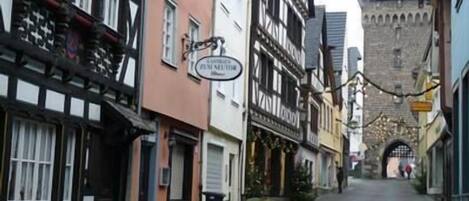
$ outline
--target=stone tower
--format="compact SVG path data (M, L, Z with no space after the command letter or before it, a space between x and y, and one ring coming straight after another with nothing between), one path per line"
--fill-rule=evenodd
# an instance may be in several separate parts
M422 1L416 0L361 0L360 4L362 8L362 23L364 30L364 75L384 89L400 93L414 92L414 80L412 76L412 71L421 65L422 58L431 33L431 7ZM363 170L364 175L375 178L386 177L386 169L388 161L388 157L396 148L404 146L413 151L409 155L414 156L417 149L418 130L410 127L418 125L416 120L410 111L409 102L410 98L401 98L389 95L368 84L365 91L366 95L363 104L363 124L373 121L381 114L385 117L380 118L368 127L363 129L363 142L367 147Z

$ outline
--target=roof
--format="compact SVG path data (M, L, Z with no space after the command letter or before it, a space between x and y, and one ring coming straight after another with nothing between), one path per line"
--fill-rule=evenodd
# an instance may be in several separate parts
M358 70L358 61L362 59L362 57L357 47L352 47L348 48L348 74L349 78L355 74Z
M121 119L123 119L133 127L137 129L141 130L147 133L155 132L157 131L156 126L152 121L144 119L139 115L130 109L123 106L117 103L112 102L108 101L104 101L104 106L106 107L108 106L113 115L121 117Z
M341 70L343 65L345 38L346 28L346 24L347 12L326 12L327 29L328 41L328 45L336 48L331 50L333 61L334 70Z
M316 69L318 64L318 51L320 47L321 34L323 29L324 22L325 6L315 6L315 18L309 18L306 22L305 48L305 69Z

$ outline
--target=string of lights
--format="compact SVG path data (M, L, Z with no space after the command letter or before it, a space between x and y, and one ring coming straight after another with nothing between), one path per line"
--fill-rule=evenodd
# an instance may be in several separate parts
M370 78L366 77L362 72L358 71L345 82L342 84L338 86L333 89L327 90L320 92L316 92L316 94L329 93L339 90L344 87L348 86L349 84L353 82L354 83L358 82L363 84L362 89L359 89L355 92L358 93L360 92L364 94L365 88L368 84L374 87L380 91L380 93L384 93L397 97L418 97L424 95L429 92L439 87L440 85L441 84L437 83L430 87L425 90L418 92L414 92L402 93L393 91L386 89L370 79ZM365 82L364 84L361 80L360 77L362 77Z

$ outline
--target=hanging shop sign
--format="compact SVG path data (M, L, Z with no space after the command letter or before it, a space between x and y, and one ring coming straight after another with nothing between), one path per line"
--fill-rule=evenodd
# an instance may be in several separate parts
M226 81L233 80L240 76L242 72L242 64L236 59L231 57L225 56L208 56L204 57L197 61L195 69L198 75L203 78L208 80L219 81Z
M432 102L424 101L415 101L410 103L410 107L412 112L431 112L432 110Z

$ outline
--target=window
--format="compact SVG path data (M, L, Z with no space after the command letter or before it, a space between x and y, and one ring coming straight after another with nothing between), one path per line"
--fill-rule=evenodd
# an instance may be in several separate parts
M308 0L308 7L309 11L308 13L308 17L312 18L315 17L315 9L314 0Z
M396 40L399 40L401 35L402 29L403 28L399 26L395 28L395 36Z
M262 53L261 55L261 59L260 66L261 64L260 79L260 86L267 90L268 92L272 92L273 90L273 66L274 68L273 60L268 56L264 53Z
M190 41L195 42L199 40L199 26L195 21L191 20L190 19L189 26L189 33ZM197 76L195 69L195 66L198 58L197 53L197 51L192 51L189 57L189 66L188 73L192 75Z
M456 0L456 2L455 7L457 12L459 12L462 4L463 2L463 0Z
M310 115L311 115L310 119L311 123L310 121L310 127L312 128L310 128L312 132L317 133L318 129L318 109L311 104L310 106L311 110Z
M284 72L282 77L281 90L282 88L281 95L281 99L284 104L289 107L293 109L297 107L297 100L296 81L286 72Z
M394 67L398 68L402 67L401 53L401 49L395 49L394 52Z
M164 60L169 63L174 65L175 63L175 33L176 13L176 9L174 5L170 3L166 2L166 4L164 10L164 17L163 38L163 60Z
M69 201L71 200L73 181L73 165L75 150L75 137L76 133L72 132L67 136L66 153L65 171L64 184L63 200L65 201Z
M402 85L400 84L396 84L395 87L395 93L400 94L404 93L403 92L402 89ZM402 104L403 102L403 97L394 96L393 99L394 99L394 103L397 104Z
M297 48L301 48L302 46L302 35L303 27L299 17L296 14L294 10L290 7L288 7L288 15L287 28L288 26L287 34L290 40Z
M237 80L233 80L232 83L232 98L234 101L238 101L238 85Z
M55 128L54 126L33 121L20 119L13 119L11 158L8 185L8 201L27 200L33 201L42 200L51 201L52 180L54 159L55 135Z
M113 29L117 29L118 20L119 0L105 0L104 3L104 9L103 13L104 15L103 20L104 18L104 23Z
M71 2L76 6L80 8L86 12L89 13L91 13L91 10L92 0L72 0Z
M280 0L266 0L266 8L267 12L274 20L278 21L279 19L279 14L280 8L279 10L280 4Z

